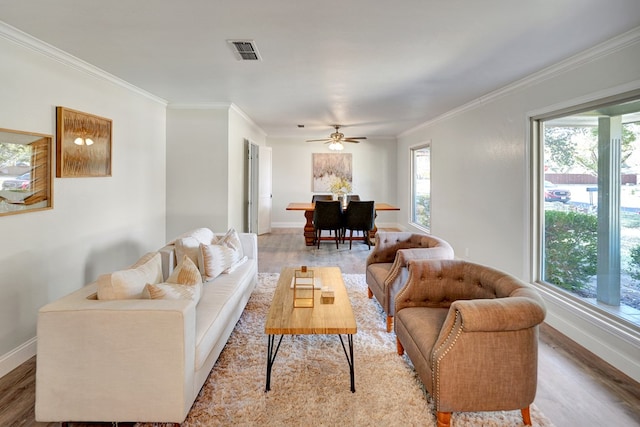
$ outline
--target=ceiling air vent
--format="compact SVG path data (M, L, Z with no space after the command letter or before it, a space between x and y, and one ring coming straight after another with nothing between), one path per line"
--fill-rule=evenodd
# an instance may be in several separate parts
M231 46L235 55L238 60L261 60L254 42L253 40L228 40L228 42Z

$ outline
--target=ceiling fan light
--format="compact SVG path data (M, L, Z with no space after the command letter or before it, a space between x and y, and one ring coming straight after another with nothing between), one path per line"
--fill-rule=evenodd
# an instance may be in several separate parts
M80 137L79 137L75 139L74 142L77 145L84 145L84 139Z
M344 147L341 142L332 142L329 146L328 148L331 150L336 151L340 151L344 149Z

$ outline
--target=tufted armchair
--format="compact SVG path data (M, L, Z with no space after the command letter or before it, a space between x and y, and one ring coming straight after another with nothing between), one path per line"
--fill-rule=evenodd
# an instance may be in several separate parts
M452 412L514 410L520 408L525 425L531 425L529 406L535 398L537 381L538 325L543 322L546 312L543 302L535 288L506 273L481 265L459 260L410 261L407 284L398 294L395 301L395 329L399 354L407 353L422 381L435 403L439 427L449 426Z
M453 259L454 253L452 248L446 241L431 235L406 232L386 232L378 231L375 237L375 248L366 260L366 278L369 298L375 297L387 315L387 331L391 333L395 308L394 304L395 296L405 284L408 276L408 264L410 260L427 259Z

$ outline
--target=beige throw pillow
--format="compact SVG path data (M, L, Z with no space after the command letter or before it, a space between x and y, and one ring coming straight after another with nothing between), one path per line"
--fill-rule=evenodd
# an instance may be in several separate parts
M212 243L221 245L225 245L235 250L239 255L240 260L244 256L242 247L241 242L239 236L237 232L233 227L227 231L227 233L216 242L212 242Z
M148 299L173 299L171 300L179 299L192 300L197 304L200 300L202 289L202 283L194 285L183 285L171 283L161 283L157 284L147 284L144 288L142 296Z
M197 266L187 255L184 254L180 262L165 282L170 283L184 285L193 285L202 284L202 276Z
M224 271L230 268L242 258L240 254L233 248L223 244L221 245L208 245L200 244L200 251L199 268L205 281L209 281L214 279Z
M143 290L147 284L154 284L162 282L163 278L162 270L161 257L160 253L156 252L144 256L130 268L99 276L97 280L97 299L104 300L135 299L141 298Z

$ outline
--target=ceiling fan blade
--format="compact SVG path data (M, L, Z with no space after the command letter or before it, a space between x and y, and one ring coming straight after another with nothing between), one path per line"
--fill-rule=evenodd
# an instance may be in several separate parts
M310 140L306 140L306 142L327 142L331 141L331 139L325 138L323 139L318 139Z
M360 139L367 139L367 137L345 137L345 139L353 139L351 140Z
M361 142L360 141L349 138L346 138L342 140L342 142L357 143Z

